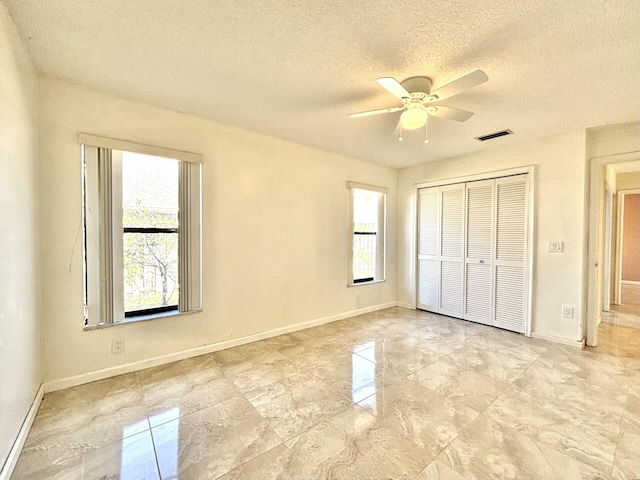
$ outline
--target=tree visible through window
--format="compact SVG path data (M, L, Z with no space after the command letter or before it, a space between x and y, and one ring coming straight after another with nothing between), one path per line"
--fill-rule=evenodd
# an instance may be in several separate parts
M122 165L123 201L123 256L124 278L124 307L126 316L133 316L150 310L159 311L177 309L179 296L178 279L178 161L151 157L123 151Z

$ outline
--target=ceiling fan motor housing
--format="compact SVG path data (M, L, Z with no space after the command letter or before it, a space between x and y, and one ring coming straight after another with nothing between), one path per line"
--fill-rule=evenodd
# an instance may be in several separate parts
M422 76L409 77L400 83L408 92L412 94L412 98L423 98L431 92L432 83L430 78ZM422 94L420 95L413 95L415 94Z

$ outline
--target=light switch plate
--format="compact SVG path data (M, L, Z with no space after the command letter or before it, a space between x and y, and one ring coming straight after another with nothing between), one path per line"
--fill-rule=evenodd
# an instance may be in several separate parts
M563 252L563 242L561 241L548 241L547 244L547 251L550 252L558 253L559 252Z

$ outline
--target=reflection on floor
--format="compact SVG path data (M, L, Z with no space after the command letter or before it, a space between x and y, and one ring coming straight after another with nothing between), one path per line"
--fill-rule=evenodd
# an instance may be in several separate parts
M14 479L65 478L175 479L358 478L478 479L499 478L572 479L619 479L640 477L639 330L602 323L599 348L583 350L531 339L501 330L423 312L394 308L46 395L14 472Z
M640 329L640 305L626 304L621 305L611 305L609 312L602 312L602 321L608 323L628 327Z

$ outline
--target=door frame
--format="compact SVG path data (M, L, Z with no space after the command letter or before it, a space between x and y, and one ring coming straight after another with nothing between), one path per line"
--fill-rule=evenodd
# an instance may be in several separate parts
M604 217L604 257L603 280L602 303L602 311L609 312L611 303L611 251L613 208L613 192L611 187L605 182L605 194Z
M526 248L527 256L525 264L525 279L526 283L525 294L525 336L531 337L532 320L533 288L535 275L534 268L535 222L535 208L536 164L513 168L486 172L464 176L448 178L426 182L421 182L414 184L413 224L414 228L412 264L410 268L414 275L412 304L410 308L417 309L418 284L418 263L417 259L418 251L418 190L422 188L437 187L458 183L463 183L481 180L486 180L524 174L528 174L527 179L527 244Z
M599 227L602 208L600 204L600 186L603 181L603 165L620 163L640 160L640 151L589 158L589 169L588 210L584 212L588 215L585 229L588 233L588 251L586 257L586 266L583 262L583 290L586 285L586 294L583 298L583 307L585 314L583 324L583 335L587 346L597 346L597 326L599 314L597 307L600 292L598 291L599 271L598 265L600 249Z

